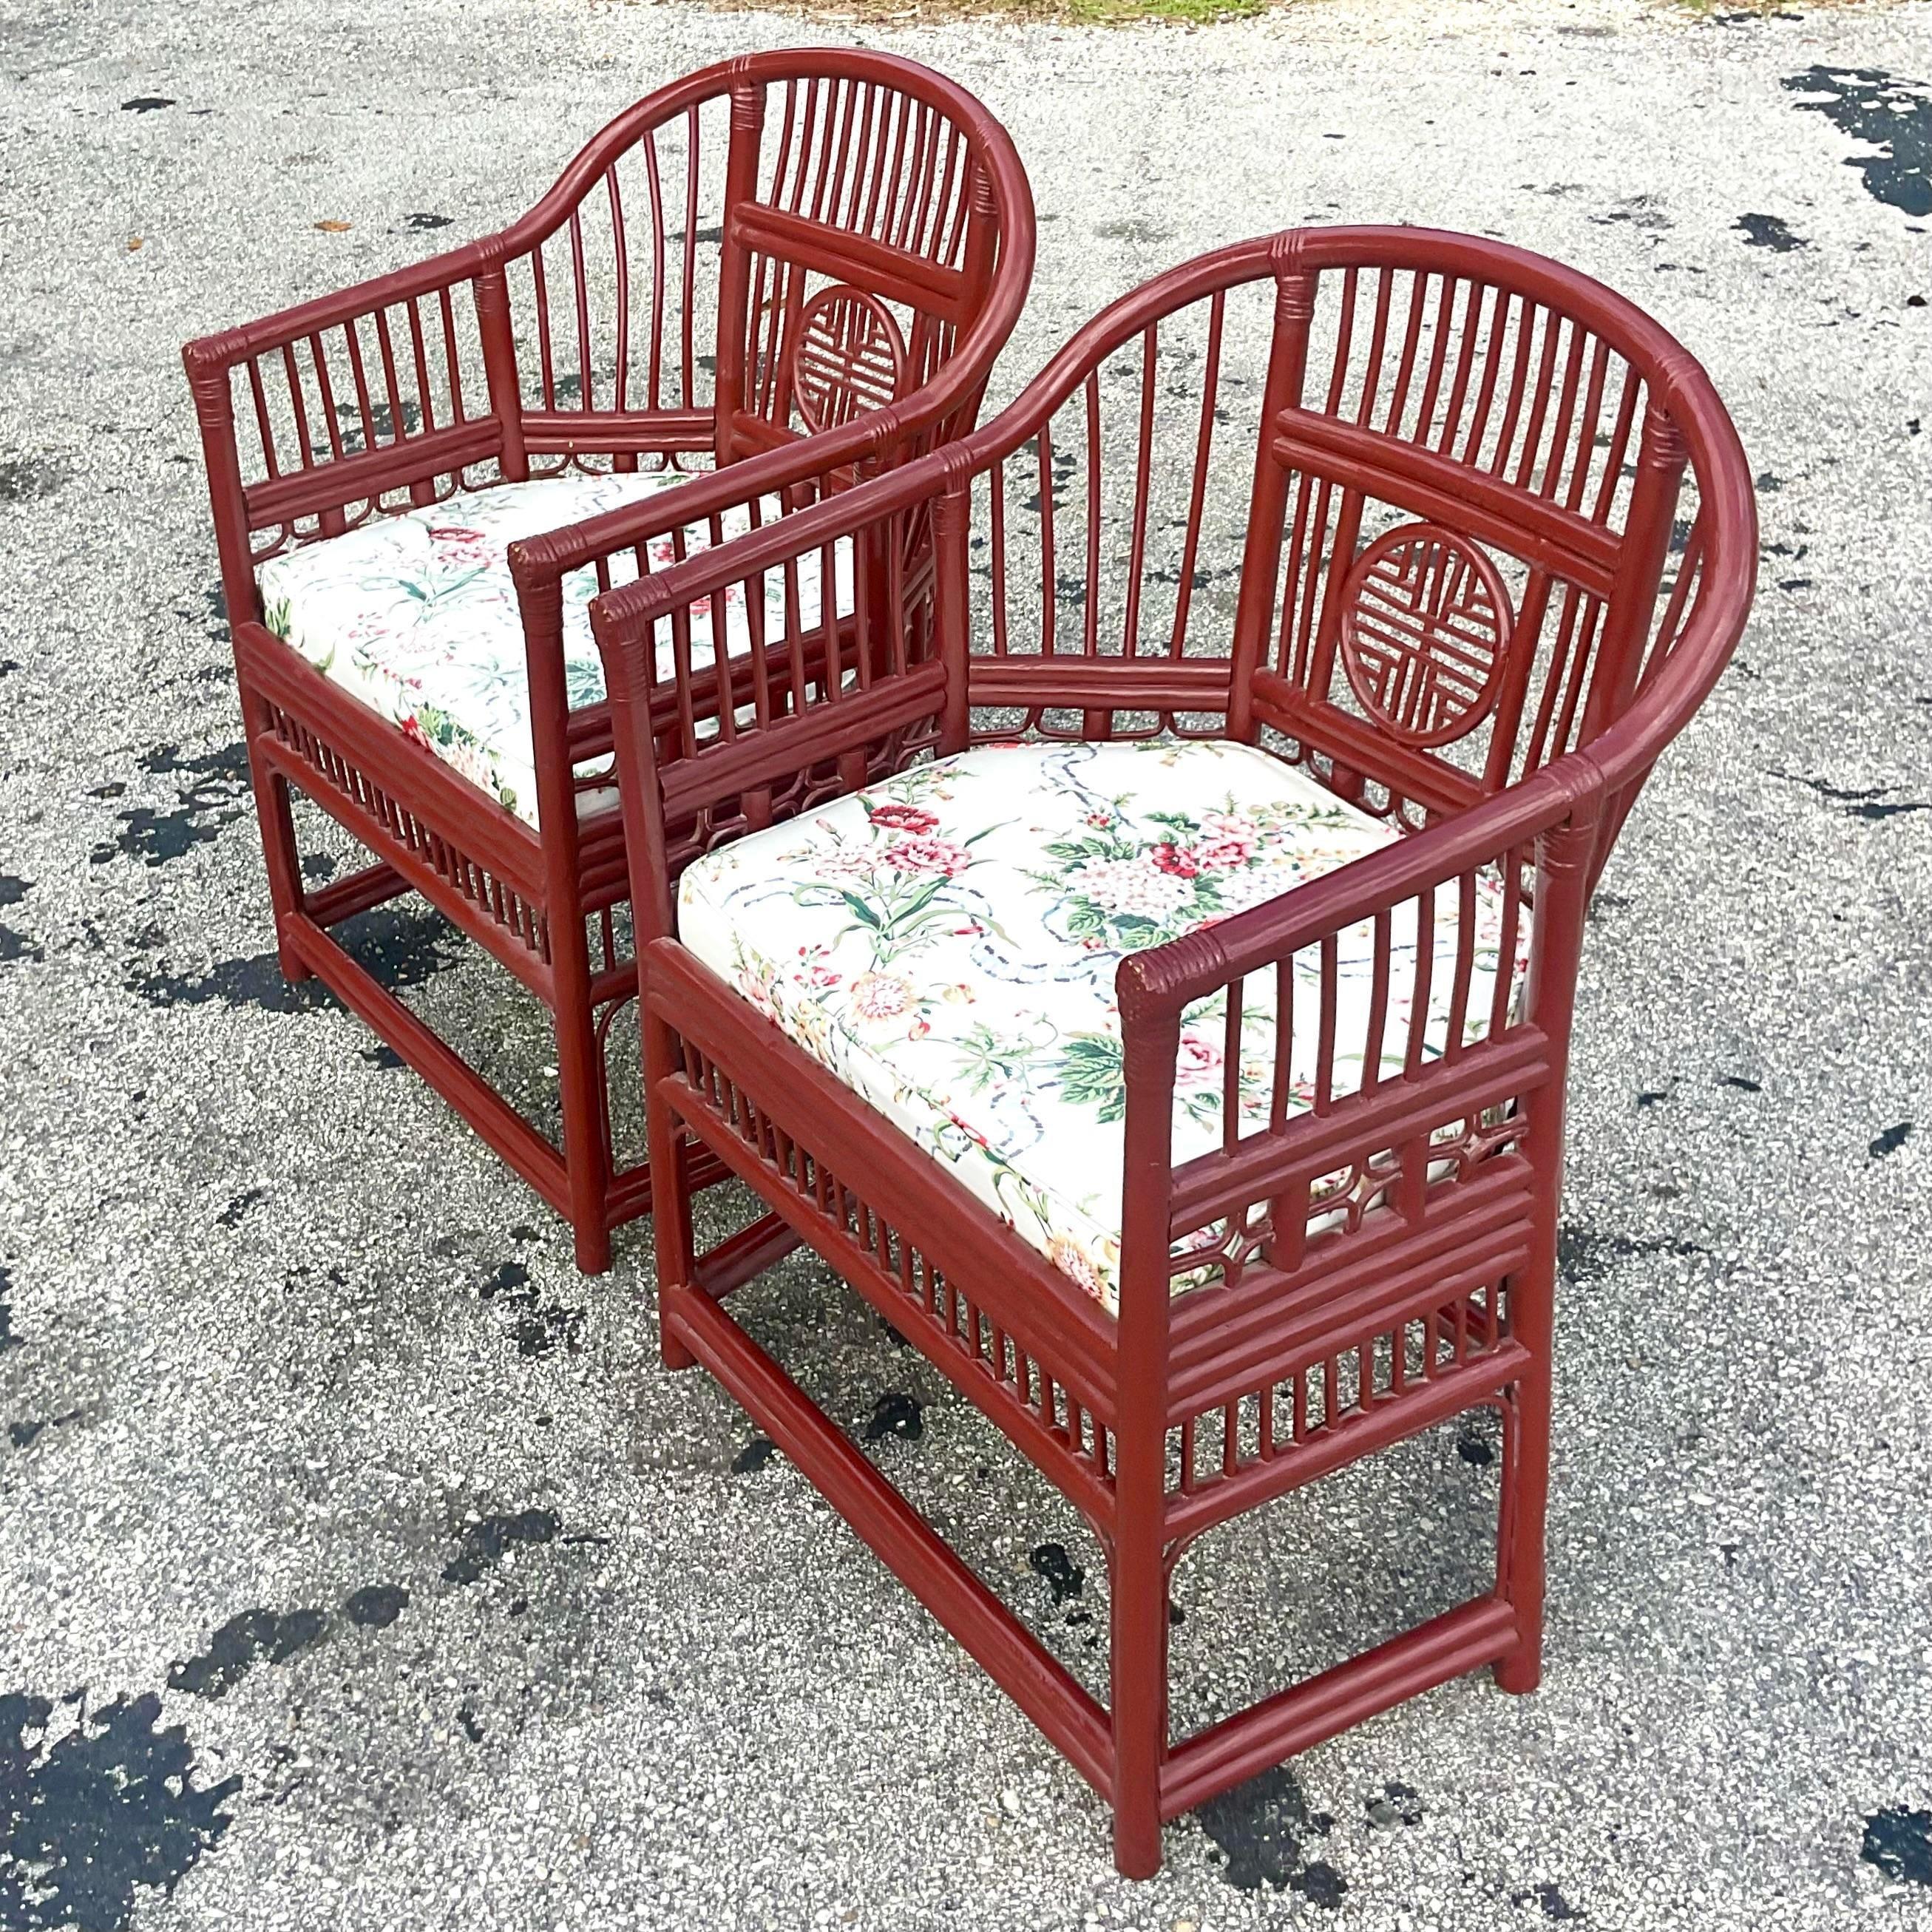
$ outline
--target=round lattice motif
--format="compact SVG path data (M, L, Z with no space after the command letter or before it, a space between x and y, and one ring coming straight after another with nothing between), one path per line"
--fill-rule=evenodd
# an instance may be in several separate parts
M1386 532L1363 550L1350 572L1343 592L1340 639L1342 662L1349 686L1368 712L1400 740L1424 748L1446 744L1472 730L1493 709L1514 620L1508 589L1492 561L1472 542L1440 526L1418 521Z
M792 387L794 404L808 428L814 432L834 428L890 401L897 394L907 361L904 342L895 318L878 298L848 286L838 285L820 290L808 300L800 316L792 352Z

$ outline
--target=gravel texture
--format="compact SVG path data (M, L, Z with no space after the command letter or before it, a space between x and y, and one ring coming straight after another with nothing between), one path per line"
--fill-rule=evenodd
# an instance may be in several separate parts
M1013 128L1045 215L1035 298L1000 379L1010 388L1101 302L1177 259L1257 229L1343 216L1478 228L1577 262L1654 309L1710 365L1762 475L1766 552L1759 609L1736 666L1644 798L1604 885L1585 969L1574 1075L1545 1688L1521 1701L1472 1678L1343 1737L1170 1830L1165 1875L1138 1888L1113 1876L1102 1808L712 1385L656 1366L646 1238L632 1230L608 1279L580 1280L562 1228L345 1014L278 989L178 341L499 224L621 104L726 52L852 30L773 15L520 0L368 0L356 8L0 2L0 1924L26 1928L728 1927L1488 1928L1566 1920L1624 1928L1932 1927L1932 8L1852 8L1691 22L1624 4L1307 7L1197 33L910 24L879 38L958 75ZM1480 1571L1496 1469L1482 1432L1448 1430L1207 1543L1180 1571L1176 1702L1195 1720L1449 1601ZM1090 1672L1105 1606L1100 1554L993 1436L815 1267L794 1258L759 1302L758 1326L1055 1646ZM364 932L384 971L542 1079L541 1038L505 1030L498 986L405 915Z

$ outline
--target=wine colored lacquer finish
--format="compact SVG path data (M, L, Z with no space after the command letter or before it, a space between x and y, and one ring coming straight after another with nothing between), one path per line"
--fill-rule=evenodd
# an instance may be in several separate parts
M639 103L592 140L535 209L506 230L414 267L188 346L283 972L324 980L574 1225L580 1265L608 1266L611 1228L649 1209L648 1172L613 1139L606 1052L614 1018L635 992L623 910L628 887L621 819L611 788L609 706L566 654L566 613L593 593L817 502L970 428L989 369L1024 302L1034 249L1031 196L1010 139L970 94L915 63L862 51L796 50L743 57L698 73ZM528 787L489 788L485 748L468 748L460 720L408 700L412 674L399 674L400 720L324 671L368 647L367 625L299 649L286 604L264 605L257 572L304 566L308 547L395 525L428 544L478 544L475 532L438 529L434 506L548 477L608 478L617 508L499 550L500 604L514 601L510 663L488 671L526 680ZM420 894L544 1004L555 1024L560 1145L360 967L331 932L347 917L409 891ZM304 885L290 814L291 789L305 794L370 851L371 864L318 890ZM930 536L910 541L903 567L931 576ZM399 622L429 622L433 600L418 587ZM700 716L718 703L702 676L685 693ZM825 579L830 607L850 608L840 564ZM746 614L758 650L776 646L758 614ZM676 489L648 489L657 474L689 476Z
M1498 244L1428 231L1339 228L1265 237L1180 266L1106 310L986 428L780 525L597 600L592 619L608 670L638 923L664 1360L706 1364L1112 1804L1120 1869L1154 1872L1164 1820L1386 1706L1482 1664L1514 1692L1538 1682L1563 1087L1586 904L1612 842L1654 760L1716 681L1747 616L1756 550L1748 472L1732 424L1698 364L1642 312L1584 276ZM1169 1576L1192 1539L1318 1477L1476 1407L1501 1416L1501 1513L1494 1585L1475 1599L1190 1737L1172 1736L1167 1699ZM1111 1564L1110 1697L1104 1708L997 1600L730 1316L728 1297L800 1243L814 1249L992 1419L1087 1518ZM999 875L957 815L993 746L1014 742L1012 819L1045 824L1052 789L1142 743L1171 787L1198 762L1240 777L1249 803L1208 796L1125 847L1132 799L1096 795L1039 860ZM1022 1141L987 1127L1004 1095L1036 1126L1088 1102L1091 1160L1118 1163L1113 1220L1084 1249L1052 1228ZM705 682L685 646L697 615L729 587L791 609L806 561L853 547L854 608L777 627L766 647ZM1055 1012L1085 959L1105 969L1090 1024L1055 1062L949 1018L942 1006L1040 968L1040 1012ZM1257 829L1268 771L1329 805L1292 809L1340 850L1258 900L1244 885L1271 850ZM764 1211L719 1246L694 1250L692 1186L721 1166L745 1181ZM1058 890L1036 962L1010 951L1045 880ZM819 919L799 948L759 928ZM757 917L718 938L735 902Z

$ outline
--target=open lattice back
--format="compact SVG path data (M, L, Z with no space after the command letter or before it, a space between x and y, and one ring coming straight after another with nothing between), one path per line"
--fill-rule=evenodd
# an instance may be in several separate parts
M742 138L757 140L757 189L726 224L725 244L746 250L742 344L733 340L728 314L720 339L721 366L739 380L732 432L746 447L760 446L776 434L828 428L884 404L930 376L949 354L982 289L992 256L970 249L976 221L989 248L988 184L965 130L932 104L896 88L857 76L790 78L736 105ZM736 293L735 271L728 266L724 286Z
M1307 767L1343 798L1412 831L1502 791L1612 727L1667 658L1694 612L1707 542L1684 441L1658 400L1674 351L1633 310L1554 265L1467 238L1397 230L1304 230L1226 250L1150 284L1085 328L1004 416L922 471L924 484L868 495L848 541L878 552L866 664L888 682L904 657L927 706L950 706L945 742L1028 734L1070 741L1176 735L1257 738ZM773 636L826 622L800 609L793 578L800 550L778 539L740 556L729 593L770 613ZM932 578L880 574L943 503L959 535ZM814 683L779 705L796 722L847 704L856 687ZM873 771L902 748L880 736L848 770ZM614 639L647 599L620 600L604 628ZM671 633L680 592L650 620L661 644ZM709 739L662 741L666 758L694 758ZM685 579L693 596L715 594L723 572ZM963 676L942 676L950 629ZM866 704L903 722L889 698L867 689ZM736 770L736 760L698 759L706 771ZM863 706L837 728L857 734Z
M1489 272L1385 262L1298 274L1284 290L1276 355L1305 366L1280 376L1256 514L1280 516L1280 565L1268 638L1256 640L1257 699L1344 794L1418 820L1538 770L1608 721L1626 701L1651 622L1678 482L1684 452L1638 370L1602 335L1538 292Z
M211 339L206 382L225 386L256 556L508 476L591 470L706 467L849 423L909 396L948 362L985 305L1000 256L1030 222L990 155L997 130L934 76L882 56L835 52L754 56L708 70L640 103L598 134L532 212L500 234L230 338Z

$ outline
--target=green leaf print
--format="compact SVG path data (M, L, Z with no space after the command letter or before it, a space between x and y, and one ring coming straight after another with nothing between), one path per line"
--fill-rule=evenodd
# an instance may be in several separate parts
M424 580L400 576L376 580L373 587L394 587L423 606L424 616L440 604L455 600L472 584L488 574L488 566L479 565L466 568L447 577Z
M583 708L602 701L606 692L601 665L580 658L566 658L565 663L567 700L572 708Z
M439 746L448 747L458 742L458 728L448 712L426 704L416 706L412 714L426 736Z
M838 897L846 904L858 922L875 932L880 929L880 922L878 916L864 900L854 892L841 890ZM794 896L804 902L809 888L802 888L795 892Z
M446 710L424 704L415 707L412 715L426 736L445 748L460 745L482 752L487 749L478 736Z
M1063 1048L1055 1070L1063 1100L1070 1105L1091 1107L1100 1122L1111 1124L1124 1119L1125 1096L1124 1050L1120 1040L1108 1034L1082 1034L1070 1036Z
M1032 1086L1034 1071L1046 1060L1046 1050L1024 1042L995 1035L984 1022L972 1022L956 1043L956 1064L960 1078L969 1091L982 1092L997 1085Z

